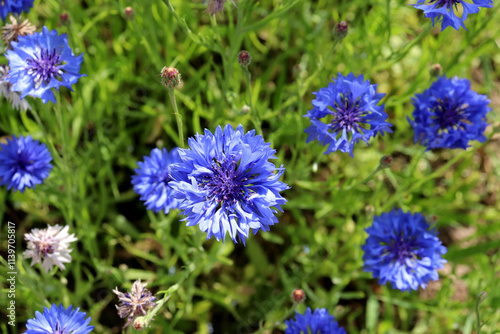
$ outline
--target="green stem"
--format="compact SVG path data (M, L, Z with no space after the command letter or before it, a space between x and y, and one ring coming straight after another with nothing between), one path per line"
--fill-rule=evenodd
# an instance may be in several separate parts
M476 299L475 307L476 323L476 334L480 334L481 330L480 312L479 309L480 304L484 299L486 295L487 294L483 291L479 293Z
M183 128L182 117L178 111L178 110L175 97L175 89L173 88L169 88L168 90L170 98L174 111L174 116L175 114L178 129L180 146L182 148L184 148L184 141Z
M251 74L247 66L241 66L242 70L244 74L247 87L249 103L250 110L252 114L252 121L256 130L258 134L262 134L261 121L260 116L258 112L254 107L252 103L252 95L251 78Z
M174 16L174 17L180 25L181 27L188 36L194 41L199 44L200 43L200 39L194 34L192 32L185 21L186 20L181 19L174 9L170 2L170 0L162 0L162 1L167 7Z

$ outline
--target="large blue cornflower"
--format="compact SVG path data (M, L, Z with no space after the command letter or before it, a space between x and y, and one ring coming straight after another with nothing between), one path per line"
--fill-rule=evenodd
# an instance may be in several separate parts
M36 184L41 184L44 179L47 178L52 168L50 162L52 158L45 144L39 142L29 135L25 137L21 136L8 139L6 144L0 144L0 185L6 185L9 191L12 187L15 191L19 190L23 193L25 188L34 188Z
M135 192L140 195L140 199L144 201L148 210L152 210L156 213L163 210L166 215L170 210L178 208L179 200L172 196L173 191L169 183L171 181L170 172L172 164L180 162L179 152L177 148L172 149L169 153L164 147L162 150L156 148L151 151L151 156L144 156L144 162L137 162L139 168L135 169L136 175L132 175L132 182Z
M465 27L464 23L469 14L474 14L479 12L479 7L491 8L493 4L492 0L472 0L473 3L468 3L463 0L431 0L427 5L425 4L426 0L418 0L416 5L412 5L416 8L423 10L426 17L432 19L433 27L435 24L435 20L442 21L442 32L446 27L451 26L457 30L459 30L460 26L467 30ZM458 5L461 4L463 11L461 20L455 13L455 9L458 10Z
M89 334L94 328L94 326L87 326L91 320L91 317L85 319L87 313L79 312L79 308L73 309L72 305L66 310L61 303L58 308L54 303L49 310L45 306L43 314L37 311L36 312L36 319L29 319L26 326L27 330L24 334L40 334L44 333L63 334Z
M81 64L83 60L83 53L76 57L69 46L66 34L58 35L56 30L49 31L48 27L43 27L42 33L35 33L31 35L21 36L18 37L18 42L11 42L12 50L7 50L6 56L9 60L9 77L5 80L12 84L11 90L21 92L21 99L28 95L41 98L44 103L51 101L57 103L52 88L59 90L59 86L64 86L72 90L71 85L76 83L80 77L85 76L84 74L79 74Z
M275 214L286 201L278 192L288 189L287 185L279 180L284 171L283 167L278 168L267 159L274 159L275 150L270 148L270 144L264 142L262 135L255 136L255 130L245 133L240 124L235 131L228 123L223 131L219 125L213 135L208 129L203 135L198 134L188 140L190 149L180 149L182 163L173 165L171 186L175 189L175 196L182 200L179 207L183 212L187 226L199 225L201 230L208 233L207 240L213 236L219 241L229 234L233 242L237 243L237 236L244 244L251 228L255 234L260 230L269 231L269 226L279 222Z
M323 145L329 145L326 154L336 151L347 152L353 157L353 144L361 140L368 144L369 139L378 133L391 132L391 124L386 122L387 116L383 105L376 106L385 94L376 92L377 84L370 85L370 80L364 81L363 74L356 78L351 72L346 78L339 73L337 79L332 78L333 82L329 83L328 88L323 88L314 93L317 97L312 103L314 107L303 117L309 117L312 125L304 130L309 134L307 142L317 139ZM321 118L326 118L326 123L322 122Z
M379 278L379 284L385 284L390 281L394 288L404 291L417 290L420 285L424 289L430 280L439 280L437 269L442 268L447 261L440 257L448 251L438 238L436 230L430 228L422 214L418 213L413 214L394 209L388 213L383 213L379 216L375 216L371 227L365 229L369 235L363 248L364 271L372 272L374 278Z
M309 306L303 315L296 311L295 320L284 320L287 327L284 334L347 334L344 328L340 327L334 316L330 315L326 309L316 309L313 314Z
M34 0L4 0L0 1L0 16L2 20L6 20L5 19L9 13L20 14L21 14L23 10L24 12L28 12L33 5Z
M430 87L421 94L417 94L413 100L414 110L413 114L414 120L408 119L414 130L414 142L418 141L427 146L427 150L438 148L459 148L466 149L469 145L469 141L477 140L483 143L486 139L484 132L487 125L486 114L492 109L488 107L490 102L485 95L478 94L470 89L470 82L466 79L440 77Z

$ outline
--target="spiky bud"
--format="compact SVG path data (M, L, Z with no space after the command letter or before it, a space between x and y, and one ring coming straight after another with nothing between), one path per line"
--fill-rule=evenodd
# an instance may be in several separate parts
M334 35L335 39L339 40L339 41L343 40L346 36L348 32L348 26L347 22L343 21L340 21L335 27L334 31Z
M387 168L391 166L393 161L393 160L392 156L388 155L381 157L379 164L381 169L382 168Z
M295 289L292 293L291 297L293 302L296 303L300 303L304 301L306 297L306 296L303 290L301 289Z
M127 6L124 10L124 14L125 18L129 20L133 20L135 17L135 12L133 8L129 6Z
M442 76L443 70L441 65L439 64L433 64L429 72L430 72L431 76L435 77Z
M251 62L251 56L249 52L245 50L243 50L238 53L237 58L239 65L243 67L247 67Z
M181 80L181 75L177 69L173 67L165 67L167 66L163 67L161 71L162 83L164 85L169 89L177 87L180 84Z

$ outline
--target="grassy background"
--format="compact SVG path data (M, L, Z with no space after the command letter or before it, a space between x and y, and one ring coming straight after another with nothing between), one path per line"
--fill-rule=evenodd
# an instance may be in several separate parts
M180 24L161 0L38 0L28 16L34 24L67 33L74 54L84 53L82 72L88 74L74 86L74 92L63 89L56 105L29 98L44 123L41 129L30 113L15 112L4 100L0 107L0 135L28 134L47 143L53 153L55 167L44 184L20 194L0 189L0 225L5 236L8 220L17 224L18 271L16 296L17 328L1 323L1 332L24 332L26 320L53 303L79 306L91 316L96 333L119 333L125 321L116 315L114 288L129 289L134 279L148 280L152 292L164 291L181 280L180 286L153 321L148 333L282 333L293 310L290 294L295 287L305 290L308 299L296 309L326 307L350 333L475 333L474 302L480 290L488 293L480 308L486 334L500 329L499 251L500 233L498 194L500 185L499 125L500 95L500 14L497 5L469 17L466 30L432 28L431 22L404 1L242 0L235 9L229 1L226 10L211 21L201 1L171 0L177 14L186 24ZM286 170L283 180L293 188L282 194L289 200L272 231L249 237L247 247L210 240L196 227L187 228L175 211L166 216L146 211L129 183L137 162L153 148L178 146L177 130L167 91L161 84L160 71L164 65L178 67L184 81L175 93L187 136L228 123L243 124L246 130L254 128L250 114L242 111L247 104L260 114L265 141L271 142ZM433 219L449 252L440 280L417 292L405 293L380 285L362 270L362 246L373 217L394 207L424 213ZM371 140L370 146L356 145L353 159L342 153L323 155L325 149L316 142L305 144L308 119L302 117L311 107L312 93L327 85L333 75L352 72L378 84L378 91L387 94L384 100L395 133ZM412 114L411 97L429 87L433 80L428 70L434 62L441 64L446 75L470 78L474 90L492 99L486 144L473 143L472 149L424 151L424 147L413 144L413 134L406 118ZM47 224L69 225L80 241L73 245L72 262L65 270L46 274L20 255L26 246L23 236L34 227L44 228ZM235 56L242 48L252 53L252 88L250 97ZM365 184L360 184L377 166L381 155L392 154L395 163ZM348 36L332 50L334 25L341 20L349 21ZM136 19L125 20L124 7L133 6ZM69 13L69 25L60 24L59 14ZM56 107L63 114L62 126L57 122ZM4 237L0 242L3 258L7 244ZM1 305L7 305L6 293L1 293ZM2 285L7 271L2 265Z

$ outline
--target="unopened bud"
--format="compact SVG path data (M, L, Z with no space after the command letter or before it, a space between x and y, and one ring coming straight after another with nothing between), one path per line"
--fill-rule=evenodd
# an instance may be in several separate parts
M169 89L177 87L180 84L181 80L181 75L176 68L172 67L165 67L167 66L163 67L161 71L162 83L164 85Z
M244 105L242 108L242 113L245 114L249 113L250 109L251 108L247 105Z
M431 67L430 72L431 76L438 77L436 76L441 76L443 71L442 66L439 64L433 64Z
M387 168L391 166L393 161L393 160L392 156L388 155L384 156L380 159L380 168Z
M127 6L124 11L125 18L129 20L133 20L135 17L135 12L133 8L129 6Z
M348 26L347 22L343 21L340 21L336 26L334 30L334 37L339 40L339 41L344 39L347 35L348 31Z
M247 67L251 62L251 58L252 60L250 53L247 51L243 50L238 53L237 58L239 65L243 67Z
M70 22L69 18L69 14L66 12L60 14L60 21L62 25L68 25Z
M146 322L144 321L144 317L139 317L135 319L133 325L136 330L141 331L148 327Z
M480 293L479 291L478 298L478 304L482 302L487 296L486 292L485 291L481 291Z
M292 293L291 297L293 302L296 303L300 303L304 301L306 297L306 296L303 290L301 289L295 289Z

